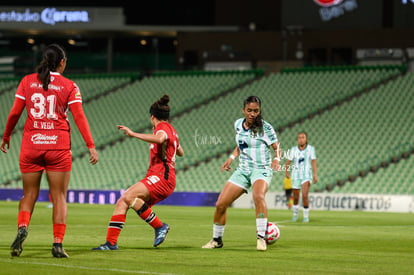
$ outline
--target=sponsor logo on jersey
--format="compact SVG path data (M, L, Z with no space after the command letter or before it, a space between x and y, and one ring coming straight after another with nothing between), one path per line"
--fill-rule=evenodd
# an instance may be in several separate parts
M154 175L152 176L147 177L147 178L146 182L150 185L155 184L159 181L160 181L160 178L157 176Z
M350 12L358 8L357 0L313 0L314 2L315 3L321 7L319 10L319 14L322 21L326 22L338 17L343 16L346 12Z
M314 0L314 2L323 7L328 7L339 4L344 1L342 0Z
M39 134L36 134L32 135L31 140L33 144L56 144L57 142L58 136L55 135L51 136L46 135L38 133Z

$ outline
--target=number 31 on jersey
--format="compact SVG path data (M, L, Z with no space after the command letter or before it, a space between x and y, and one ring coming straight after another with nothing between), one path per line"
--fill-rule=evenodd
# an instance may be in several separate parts
M39 93L33 93L31 97L31 100L34 104L34 108L30 108L30 114L36 119L43 119L46 115L46 118L52 120L56 120L58 119L58 115L56 113L56 96L54 95L49 95L45 98L43 94Z

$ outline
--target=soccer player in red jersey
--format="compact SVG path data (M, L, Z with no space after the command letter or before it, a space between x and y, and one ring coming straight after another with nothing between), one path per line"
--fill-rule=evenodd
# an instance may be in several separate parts
M10 248L12 256L19 256L23 248L23 243L27 237L29 224L34 207L39 194L42 174L45 169L48 180L50 196L53 204L53 227L54 241L52 251L53 256L59 258L69 257L62 247L62 243L66 229L67 207L66 198L70 175L72 160L70 141L70 126L66 116L69 108L88 148L90 155L90 164L96 164L98 160L98 155L89 129L89 125L83 111L81 94L79 89L74 82L60 75L65 71L67 59L66 53L62 47L56 44L51 44L43 51L43 58L35 73L26 76L21 80L16 93L14 103L9 115L0 147L1 152L7 153L10 145L10 137L25 107L27 111L27 116L24 128L19 161L23 184L23 196L19 203L18 224L18 233Z
M150 162L146 177L126 190L116 204L115 209L109 223L107 231L106 242L91 250L118 250L117 242L120 232L124 225L127 211L130 209L136 211L139 217L153 227L155 231L154 247L159 246L165 239L170 228L168 224L162 222L150 208L155 204L167 198L175 189L175 164L176 156L183 156L184 152L179 143L178 136L172 125L168 122L170 109L168 104L169 100L169 96L165 95L152 104L150 108L151 120L154 130L154 134L149 134L135 133L125 126L117 125L118 129L122 130L127 136L133 137L144 141L150 143Z

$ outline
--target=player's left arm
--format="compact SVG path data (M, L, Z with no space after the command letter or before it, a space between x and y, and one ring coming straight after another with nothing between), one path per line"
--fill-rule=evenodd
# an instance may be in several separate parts
M311 149L311 161L313 172L313 182L314 184L317 183L318 179L317 176L317 172L316 157L316 153L314 147L311 147L312 151Z
M275 171L279 171L280 169L280 164L279 164L281 160L281 151L279 142L276 142L271 145L275 153L275 156L271 164L271 169Z
M316 159L313 159L311 160L313 172L313 182L314 184L317 183L318 180L317 175L317 168Z
M136 133L129 129L128 127L120 125L117 125L117 128L120 130L124 131L124 134L131 137L134 137L149 143L160 144L162 144L167 138L167 136L164 131L159 131L154 135L155 134L150 134Z

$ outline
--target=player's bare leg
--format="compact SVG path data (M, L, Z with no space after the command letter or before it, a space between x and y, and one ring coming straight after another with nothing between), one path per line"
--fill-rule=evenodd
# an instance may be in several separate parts
M138 182L124 193L123 197L126 203L129 204L129 208L133 209L139 216L142 219L155 229L155 237L153 246L156 247L160 245L165 239L168 232L170 228L168 224L162 223L149 206L146 202L150 200L150 193L148 189L144 183Z
M54 241L52 251L52 255L57 258L65 258L69 257L63 248L62 244L66 229L67 209L67 191L69 183L70 177L70 171L66 172L47 171L47 179L48 177L50 195L53 205L53 227Z
M300 189L293 189L293 208L292 206L293 214L292 221L296 222L298 218L299 204Z
M43 171L37 171L39 172L26 173L22 173L23 185L23 196L19 203L18 226L18 231L17 235L10 248L11 252L11 256L19 256L22 252L23 248L23 244L28 234L28 227L32 213L39 194L41 177Z
M227 182L220 194L216 203L216 206L214 214L213 235L213 239L201 248L220 248L223 246L222 237L224 233L225 223L226 225L227 212L227 208L238 198L245 192L245 190L234 184L230 182Z
M302 192L303 210L303 222L309 222L309 201L308 197L310 186L310 182L308 181L302 184Z
M148 189L141 181L126 190L122 196L117 202L113 214L109 223L106 243L92 250L118 250L117 241L118 237L124 225L126 217L126 214L129 209L133 209L139 216L142 219L155 229L154 247L159 246L165 239L170 227L166 224L161 222L146 202L150 200L150 194Z
M252 188L253 200L255 204L256 216L257 240L257 250L264 251L267 249L265 238L266 231L267 227L267 207L265 199L265 195L268 189L268 185L266 181L262 180L258 180L254 182Z

